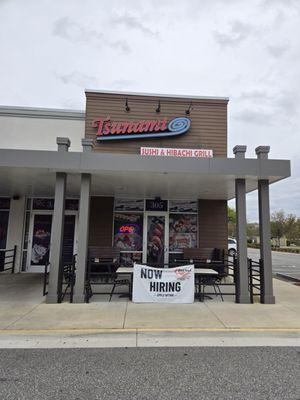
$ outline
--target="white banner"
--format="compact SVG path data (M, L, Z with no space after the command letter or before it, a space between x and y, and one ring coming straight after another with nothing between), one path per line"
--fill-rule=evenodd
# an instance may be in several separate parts
M190 265L167 269L155 268L138 264L134 264L133 281L133 302L142 303L158 302L167 303L194 303L194 265Z
M209 149L197 149L175 148L169 148L149 147L141 147L140 150L140 155L143 156L158 156L169 157L190 158L188 157L197 158L212 158L213 156L213 150Z

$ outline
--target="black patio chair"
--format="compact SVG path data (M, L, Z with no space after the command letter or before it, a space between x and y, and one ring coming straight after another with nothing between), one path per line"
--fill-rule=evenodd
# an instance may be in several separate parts
M114 293L116 287L119 286L128 286L129 294L130 295L131 295L130 291L131 287L131 279L125 278L118 278L118 276L117 272L112 272L113 280L113 286L110 295L109 302L110 302Z
M224 301L222 293L220 288L221 278L218 276L208 275L204 275L199 283L199 285L201 285L203 289L203 293L202 294L204 299L205 295L205 287L210 286L212 286L214 290L216 296L220 296L221 297L221 301Z

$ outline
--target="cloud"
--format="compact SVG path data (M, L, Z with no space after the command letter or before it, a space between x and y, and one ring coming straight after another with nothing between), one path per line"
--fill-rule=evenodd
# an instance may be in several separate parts
M271 98L269 94L266 91L262 90L252 90L248 91L242 91L238 98L240 100L253 100L257 101L263 99L269 99Z
M124 40L110 40L106 38L104 34L101 33L94 30L88 29L76 22L67 17L63 17L55 21L54 26L53 33L57 36L70 41L74 43L88 43L93 41L98 43L100 42L102 46L105 46L120 50L125 53L130 53L131 49L127 42Z
M127 28L134 29L138 30L148 36L157 37L158 37L158 32L151 29L144 24L136 17L131 14L125 13L123 15L115 16L111 17L111 21L116 24L123 25Z
M272 125L273 123L273 113L272 113L262 110L256 109L258 110L250 109L245 109L241 111L232 116L234 118L243 122L261 125Z
M275 105L278 107L288 116L296 115L299 111L300 109L299 105L300 97L298 93L298 91L284 91L280 93L280 94L275 100Z
M82 88L91 87L96 87L97 85L97 78L95 77L83 74L77 71L73 71L72 73L63 75L56 74L59 80L65 84L67 85L72 84L74 84Z
M227 32L225 33L217 31L214 31L213 34L215 41L221 46L226 46L233 47L239 45L239 44L247 39L249 35L253 30L252 26L250 25L237 20L236 20L231 23L229 28Z
M74 43L81 42L88 42L92 40L103 40L103 34L96 31L84 28L83 26L76 22L75 22L68 17L63 17L55 21L53 31L54 35L62 38L67 39Z
M120 89L124 90L134 85L134 81L130 80L120 79L119 80L115 80L111 82L111 87L113 87L115 89L122 90Z
M299 0L263 0L261 3L262 7L263 6L274 8L275 4L284 8L288 8L292 7L298 10L300 9L300 7Z
M288 50L289 49L289 45L285 44L286 45L271 45L267 46L267 50L273 57L277 59L282 57Z
M111 41L107 42L107 45L113 48L119 49L123 51L124 53L128 53L131 52L131 48L125 40L118 40L114 41Z

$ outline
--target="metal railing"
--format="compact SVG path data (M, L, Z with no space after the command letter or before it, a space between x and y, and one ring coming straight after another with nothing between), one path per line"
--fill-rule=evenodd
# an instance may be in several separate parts
M61 273L58 291L57 296L57 302L60 303L64 300L65 297L68 293L70 303L73 303L73 299L74 289L76 278L76 254L75 254L71 263L64 265ZM49 277L50 261L45 266L43 281L43 296L48 295L47 287L49 283Z
M261 259L259 261L255 261L249 258L248 259L248 272L249 286L250 302L254 304L254 296L259 296L260 298L260 302L262 302L264 284L263 283L263 263Z
M11 271L12 275L15 271L15 266L16 254L17 246L15 245L12 249L0 250L0 272Z

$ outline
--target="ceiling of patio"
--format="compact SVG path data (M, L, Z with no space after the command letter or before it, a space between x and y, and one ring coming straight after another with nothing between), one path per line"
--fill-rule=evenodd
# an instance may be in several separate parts
M134 172L121 171L115 172L94 173L92 176L92 195L123 197L143 197L148 198L159 197L169 199L224 199L228 200L235 197L235 175L229 175L164 173ZM55 176L55 172L47 170L43 170L24 168L4 168L0 168L0 196L12 196L16 195L39 196L54 196ZM80 174L68 174L67 185L67 196L74 197L78 197L80 192ZM247 192L257 189L257 178L253 176L246 176L246 186ZM270 177L271 182L279 178Z

